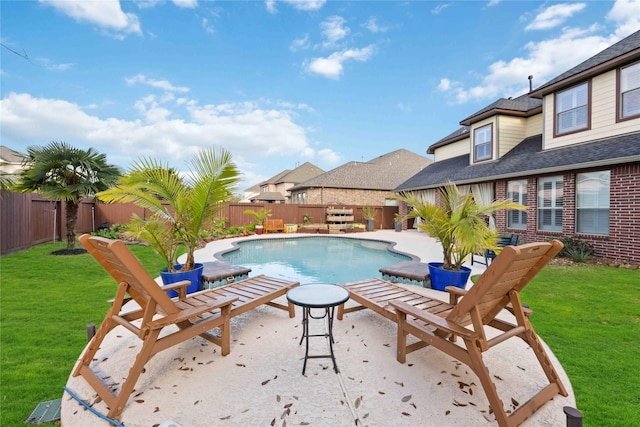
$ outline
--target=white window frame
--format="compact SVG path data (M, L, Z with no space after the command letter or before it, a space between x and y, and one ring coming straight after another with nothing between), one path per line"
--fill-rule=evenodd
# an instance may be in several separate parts
M509 181L507 185L507 198L516 203L527 206L527 180L525 179L519 180ZM509 209L507 212L507 228L526 230L527 228L527 212L513 209Z
M555 135L561 135L571 133L588 129L590 124L589 115L589 99L590 95L589 82L586 82L566 90L559 92L555 95Z
M488 124L475 129L474 130L474 134L473 143L474 147L473 151L474 155L474 162L491 160L492 156L493 138L493 123Z
M636 63L620 69L618 82L619 89L618 93L619 97L619 111L618 116L620 120L627 120L633 118L640 117L640 62Z
M538 178L537 210L537 227L539 231L543 231L562 232L562 226L563 192L563 176L551 176Z
M576 231L579 233L605 235L609 235L610 213L611 175L609 170L601 171L576 174Z

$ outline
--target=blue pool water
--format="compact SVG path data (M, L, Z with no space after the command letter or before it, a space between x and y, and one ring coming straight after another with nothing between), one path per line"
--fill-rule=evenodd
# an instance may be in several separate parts
M237 243L240 249L223 254L223 258L234 264L252 268L251 276L262 274L302 283L346 283L381 276L379 269L401 261L412 260L409 256L388 251L389 242L333 237L309 237L303 238L263 239Z

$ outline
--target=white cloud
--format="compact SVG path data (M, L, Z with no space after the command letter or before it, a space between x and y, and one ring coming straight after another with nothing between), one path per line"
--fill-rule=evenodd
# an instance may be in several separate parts
M148 78L147 76L140 74L129 78L125 78L126 83L130 85L139 84L143 84L170 92L177 92L184 93L189 92L189 88L185 87L173 86L169 81L165 80L159 80Z
M320 159L327 164L332 165L336 165L340 163L342 159L341 155L330 149L321 149L316 153Z
M141 9L147 9L152 8L164 2L164 0L134 0L135 4Z
M488 7L492 7L497 5L501 3L502 0L489 0L488 4L487 5Z
M309 61L305 65L305 67L308 72L318 74L328 78L337 79L343 74L343 63L352 60L364 62L371 58L375 52L375 47L370 45L361 49L348 49L331 54L328 58L315 58Z
M79 22L88 22L97 25L104 30L115 31L120 38L129 33L142 34L140 25L137 15L130 13L123 13L119 0L83 1L51 0L40 0L40 2L51 6Z
M412 107L409 105L402 103L398 103L397 106L398 109L405 112L410 112L412 111Z
M214 34L215 32L214 26L211 24L209 22L207 18L202 18L201 23L202 26L206 33L207 32L209 34Z
M302 38L296 39L291 43L289 48L291 52L296 52L300 50L305 50L309 48L310 47L309 36L308 34L305 34Z
M612 8L606 16L607 21L612 21L617 24L616 36L621 39L640 29L640 0L617 0Z
M298 10L309 11L315 11L320 9L326 2L326 0L280 0L280 2L288 4L294 8ZM277 13L276 0L265 0L265 5L269 13Z
M198 4L198 0L173 0L173 2L177 7L182 8L196 8Z
M377 20L375 17L370 17L367 22L363 24L363 27L374 33L383 33L388 31L390 27L382 26L378 25Z
M553 28L561 25L568 19L575 14L585 9L586 5L585 3L565 3L563 4L556 4L547 8L536 16L530 24L526 26L525 30L544 30Z
M176 167L182 166L181 162L200 149L214 145L229 149L234 157L248 164L266 162L270 156L312 159L316 158L326 162L335 161L340 156L331 150L311 148L306 129L294 120L297 109L293 110L262 107L260 102L198 105L197 101L180 98L170 105L152 94L135 102L134 108L140 113L140 118L126 120L113 117L103 118L81 106L64 100L34 97L28 94L10 93L0 101L0 136L4 144L26 146L52 140L63 140L73 144L85 144L107 154L109 161L125 168L140 157L151 157L171 163Z
M440 13L451 5L452 4L439 4L431 10L431 13L436 15Z
M638 14L630 13L634 10L640 10L640 0L630 1L617 1L607 16L609 20L615 21L617 28L611 35L597 35L602 28L598 23L586 28L576 28L566 27L558 37L546 39L539 42L529 42L523 48L525 55L507 60L500 60L493 63L488 67L487 73L477 85L469 87L462 82L444 78L440 80L437 89L448 94L450 100L454 103L464 103L472 100L481 101L502 97L517 96L527 92L529 87L528 76L533 75L533 84L534 88L570 69L605 49L640 27Z
M336 43L346 37L350 32L350 28L346 26L346 20L339 16L331 16L321 23L320 26L324 39L323 46L327 48L335 47Z

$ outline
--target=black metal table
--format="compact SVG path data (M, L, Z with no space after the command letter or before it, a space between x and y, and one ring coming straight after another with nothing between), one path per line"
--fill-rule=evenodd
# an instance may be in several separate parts
M303 333L299 345L306 339L306 344L305 355L302 373L304 376L306 368L307 360L311 358L332 358L335 373L339 372L337 366L333 350L333 345L334 341L332 332L335 307L346 302L349 298L349 292L344 288L340 286L331 284L308 284L296 287L288 291L287 296L288 301L303 308ZM328 337L330 354L324 355L309 355L309 337ZM327 333L323 334L309 334L309 318L314 319L327 319ZM323 316L313 316L310 311L315 308L324 310Z

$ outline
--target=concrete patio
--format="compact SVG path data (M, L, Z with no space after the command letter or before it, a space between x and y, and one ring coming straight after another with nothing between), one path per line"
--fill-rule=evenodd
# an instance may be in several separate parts
M396 362L396 325L369 310L346 314L344 321L334 322L335 352L340 374L333 373L330 359L310 359L305 376L301 374L305 346L298 345L302 331L300 307L292 320L284 311L262 306L231 320L231 354L222 358L218 348L198 337L160 353L148 363L122 416L121 423L127 426L300 426L476 426L495 425L482 389L473 373L447 355L429 347L409 355L406 364ZM485 358L490 370L496 375L495 382L506 407L523 403L547 382L531 350L519 340L512 339L489 350ZM123 328L109 335L97 356L117 384L128 374L123 367L135 356L139 340ZM388 230L347 236L397 242L395 249L418 256L424 262L441 259L440 246L426 235L412 230L399 233ZM549 352L555 366L569 393L569 397L556 396L523 425L532 426L560 426L566 424L563 406L576 406L569 378L553 355ZM62 425L67 426L107 426L111 424L81 406L65 392L62 401ZM102 414L108 413L104 403L96 401L96 394L81 377L69 379L66 387ZM215 253L230 248L234 238L210 243L197 253L197 261L211 261ZM312 354L326 354L327 344L325 339L310 340ZM403 285L432 297L448 299L444 293L409 285ZM271 234L254 238L281 238L294 236L289 234ZM324 322L311 321L311 328L324 328ZM473 273L481 273L485 266L474 264Z

